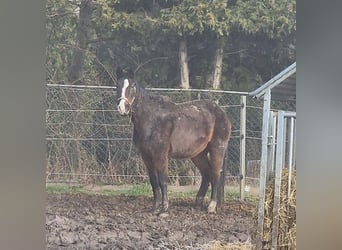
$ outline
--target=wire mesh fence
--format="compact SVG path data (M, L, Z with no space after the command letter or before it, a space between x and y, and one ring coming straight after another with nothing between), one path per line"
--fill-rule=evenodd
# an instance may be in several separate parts
M46 182L69 182L103 184L132 183L148 181L144 165L132 142L132 125L129 118L121 116L118 112L114 87L53 85L49 84L46 91L47 108L46 116L47 167ZM222 91L167 89L149 89L155 94L169 96L172 101L177 103L199 99L210 99L216 102L226 111L232 122L232 135L228 149L228 155L225 167L228 177L233 181L239 182L240 170L240 97L248 93ZM247 96L246 144L247 178L252 182L258 180L258 162L261 156L262 100L257 100ZM183 185L196 183L200 182L200 175L198 171L190 160L170 160L169 167L170 183ZM273 109L291 110L296 108L294 103L274 103Z

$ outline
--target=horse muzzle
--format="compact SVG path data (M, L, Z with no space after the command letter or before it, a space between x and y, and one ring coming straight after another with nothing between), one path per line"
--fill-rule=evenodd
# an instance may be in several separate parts
M125 115L129 114L130 110L130 106L129 102L125 99L121 99L118 106L118 110L121 115Z

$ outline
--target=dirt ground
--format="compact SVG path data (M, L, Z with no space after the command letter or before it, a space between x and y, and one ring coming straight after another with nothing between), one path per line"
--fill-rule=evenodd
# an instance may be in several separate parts
M215 241L224 244L239 242L250 246L253 223L253 214L254 204L236 201L226 201L224 205L218 209L217 214L209 215L204 208L194 207L194 199L174 198L170 199L170 211L168 216L164 218L149 213L152 203L152 197L139 197L115 196L79 193L75 194L55 194L49 193L47 197L46 216L46 231L47 249L216 249L212 247Z

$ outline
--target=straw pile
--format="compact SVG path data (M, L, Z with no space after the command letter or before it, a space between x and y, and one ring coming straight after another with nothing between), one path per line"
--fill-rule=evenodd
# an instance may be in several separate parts
M250 243L243 243L239 242L229 243L222 243L218 241L215 241L211 243L208 249L209 250L251 250L253 249L253 245ZM206 249L204 248L203 248L201 249Z
M289 173L287 169L283 169L282 174L281 187L280 202L279 219L278 242L278 249L296 249L296 171L291 172L292 173L290 194L288 198L288 183ZM265 211L263 239L263 249L271 249L272 239L273 214L274 194L274 177L268 184L266 189L265 204Z

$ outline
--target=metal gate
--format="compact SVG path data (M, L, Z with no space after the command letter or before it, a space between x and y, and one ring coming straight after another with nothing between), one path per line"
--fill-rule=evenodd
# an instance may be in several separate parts
M264 137L267 141L264 142L262 155L262 159L264 159L264 164L261 164L260 175L260 189L258 212L258 220L257 249L262 249L262 241L264 225L265 194L266 184L270 177L274 175L274 195L273 212L272 235L272 249L277 249L277 243L279 223L279 218L278 214L280 205L280 196L282 176L282 172L283 168L287 168L289 173L288 176L288 185L287 196L289 197L291 190L291 180L292 172L296 167L296 160L295 149L296 145L295 141L296 135L296 112L280 111L277 112L269 111L268 119L265 125Z

